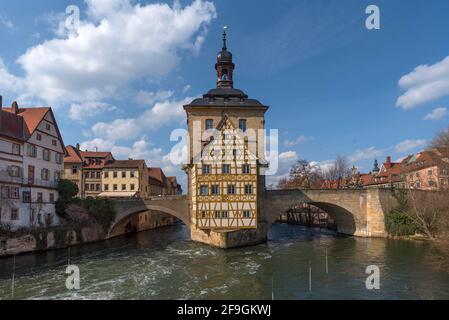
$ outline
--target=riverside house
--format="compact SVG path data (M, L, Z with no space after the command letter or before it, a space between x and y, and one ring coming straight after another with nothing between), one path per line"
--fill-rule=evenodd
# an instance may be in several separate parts
M63 160L66 150L53 112L50 107L20 108L17 103L13 102L11 107L3 107L0 95L0 187L1 191L0 202L0 223L9 224L13 230L22 227L34 227L55 225L59 223L54 204L58 197L57 189L57 182L62 176L64 167Z

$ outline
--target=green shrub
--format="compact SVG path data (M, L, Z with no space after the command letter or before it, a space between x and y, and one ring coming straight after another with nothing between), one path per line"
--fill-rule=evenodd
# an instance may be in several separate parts
M68 219L66 212L67 208L72 204L77 205L85 210L90 219L95 223L100 225L107 230L115 218L115 212L112 201L110 199L102 198L93 198L89 197L85 199L74 198L79 192L77 185L68 180L60 180L58 183L59 198L55 205L57 214Z
M65 212L67 208L73 200L73 198L77 195L79 190L77 185L74 183L68 180L60 180L59 179L57 188L59 196L58 199L55 204L56 213L60 216L63 217L65 216Z
M394 209L385 215L385 224L387 232L391 235L398 236L414 235L416 233L420 231L418 226L408 214L403 212L396 209Z
M57 190L58 188L59 197L62 198L67 199L71 199L75 197L78 194L79 190L78 186L74 183L68 180L66 180L62 179L58 181Z
M85 199L74 199L74 203L85 209L87 213L94 223L101 225L104 229L108 229L115 218L116 213L111 200L106 198L95 198L89 197Z

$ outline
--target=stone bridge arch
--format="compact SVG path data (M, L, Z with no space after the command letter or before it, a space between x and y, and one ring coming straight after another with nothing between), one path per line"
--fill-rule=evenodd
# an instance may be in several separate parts
M187 196L164 196L162 197L156 197L145 199L138 198L134 199L117 199L113 200L115 211L116 209L116 216L108 231L108 237L112 236L115 228L123 221L137 214L147 211L155 211L167 214L181 220L186 226L190 228L190 223L189 204Z
M266 219L269 225L276 221L280 214L301 203L309 203L327 212L335 220L339 233L365 237L385 237L386 233L384 223L384 214L381 202L381 198L382 190L374 189L367 189L353 190L344 189L340 190L267 190L264 201L264 207L266 214Z

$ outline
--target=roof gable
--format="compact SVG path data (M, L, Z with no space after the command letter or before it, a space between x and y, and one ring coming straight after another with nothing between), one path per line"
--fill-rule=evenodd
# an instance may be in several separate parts
M255 162L259 159L249 150L248 143L245 142L244 137L236 130L234 125L227 115L225 115L217 126L211 141L204 146L200 154L197 155L194 160L195 163L202 162L208 162L227 161L231 162L235 161L242 162Z

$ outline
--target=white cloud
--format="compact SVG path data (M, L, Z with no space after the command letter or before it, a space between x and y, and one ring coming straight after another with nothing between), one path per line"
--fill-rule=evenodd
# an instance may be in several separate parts
M419 139L417 140L406 140L396 145L394 149L397 153L407 152L409 151L423 146L426 145L427 141L423 139Z
M299 144L306 142L307 142L313 139L314 138L308 137L302 135L292 140L290 140L286 139L284 142L284 146L288 147L292 147Z
M183 105L187 104L194 99L190 97L186 97L185 99L178 101L172 100L168 100L156 103L153 107L147 110L137 117L136 118L116 119L110 123L100 122L96 123L92 128L92 131L95 136L114 141L119 140L126 140L133 139L146 132L156 130L175 121L180 121L185 117L185 113L183 109Z
M447 95L449 95L449 56L440 61L432 65L420 65L408 74L403 76L399 81L399 86L407 91L396 100L396 105L404 109L410 109L437 99Z
M94 135L108 140L110 141L114 141L122 139L128 140L133 139L140 135L141 129L137 124L136 119L128 118L130 119L117 119L109 123L101 122L96 123L92 128Z
M167 4L158 3L142 5L138 3L133 5L127 0L86 0L90 20L81 21L76 35L72 34L46 41L27 50L17 61L23 69L25 74L24 81L28 94L51 104L76 103L101 100L107 97L116 96L135 79L164 76L174 69L180 61L185 52L196 52L204 39L207 25L216 17L216 11L213 3L200 0L195 0L189 5L183 7L177 2L171 7ZM0 79L0 83L7 81L9 75L2 72L0 76L7 79Z
M25 89L25 85L23 80L11 74L8 70L1 57L0 58L0 87L2 91L2 94L6 94L5 93L13 95L17 95L24 91Z
M150 92L142 90L140 91L139 91L135 99L137 103L141 104L142 105L152 105L157 102L165 100L171 97L173 97L172 96L174 92L170 90L163 90L155 92Z
M311 161L310 164L313 167L318 167L323 173L327 172L334 166L335 162L335 160L326 160L324 161L318 161L320 162L315 161Z
M112 141L105 140L100 138L95 138L95 139L88 141L86 141L80 144L80 149L82 150L95 151L95 150L102 151L111 151L114 146L114 142Z
M436 108L430 113L426 115L423 119L426 120L439 120L445 118L448 114L448 112L446 108L442 108Z
M374 147L366 148L368 149L358 150L356 151L348 157L349 161L354 162L365 160L373 159L383 155L384 154L384 150L378 149L373 146Z
M138 120L141 126L147 128L151 130L155 130L174 121L184 119L185 117L185 112L183 106L191 102L195 98L187 97L182 100L178 101L174 100L168 100L156 103L152 108L147 110L140 116Z
M275 176L267 176L267 186L271 186L271 185L275 187L278 183L280 179L288 177L290 170L293 165L299 158L296 152L294 151L287 151L279 154L278 159L278 170Z
M80 104L71 104L69 111L69 118L75 121L82 122L87 119L104 113L114 111L117 109L116 107L106 103L95 101L91 101L93 102L88 102Z

